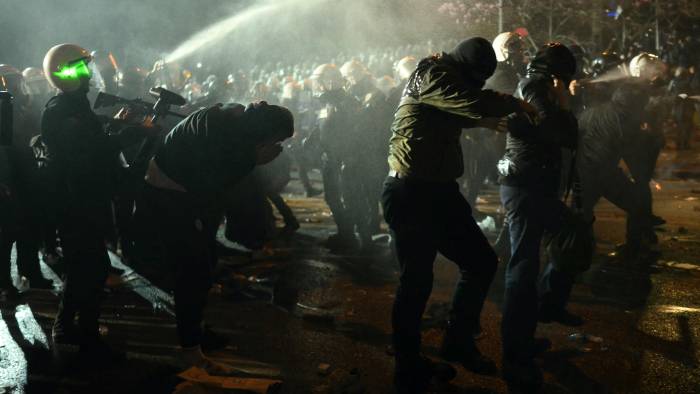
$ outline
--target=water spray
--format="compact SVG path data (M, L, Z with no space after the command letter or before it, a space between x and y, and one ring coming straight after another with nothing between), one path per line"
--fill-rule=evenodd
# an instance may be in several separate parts
M301 5L307 5L311 3L324 1L326 0L285 0L273 1L269 0L255 6L252 6L221 21L215 23L193 35L165 57L165 62L169 63L181 60L204 48L208 47L222 40L238 28L264 16L276 13L285 9L294 9Z

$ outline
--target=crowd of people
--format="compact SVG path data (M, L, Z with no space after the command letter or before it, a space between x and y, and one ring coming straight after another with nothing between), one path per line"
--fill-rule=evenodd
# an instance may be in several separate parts
M208 73L201 65L192 71L160 60L149 70L137 67L118 68L111 52L90 52L74 44L61 44L48 50L42 68L19 69L0 64L0 88L13 94L13 135L2 149L0 180L0 287L8 300L20 296L10 277L11 250L16 243L18 269L33 288L50 288L53 284L41 275L39 256L50 265L62 262L65 283L52 335L55 343L77 344L89 355L115 354L99 339L98 322L103 287L110 272L109 250L120 254L127 263L173 289L183 366L199 365L214 375L232 371L204 356L202 317L217 260L217 232L223 223L226 237L252 251L260 250L271 238L296 232L301 226L281 195L295 170L308 198L323 194L337 229L323 244L332 252L371 255L379 249L373 237L381 232L382 215L389 227L400 274L392 318L396 365L395 384L398 392L424 392L432 378L448 380L456 375L451 366L421 356L419 323L432 289L432 264L438 252L457 264L461 271L440 356L478 374L495 373L495 364L479 352L474 339L480 332L479 317L500 256L508 256L502 326L503 377L511 387L535 391L542 383L542 374L532 359L550 346L548 340L533 337L538 321L577 326L584 322L565 308L576 276L589 267L591 247L580 250L578 260L551 246L562 233L576 227L579 238L591 237L595 206L602 196L627 213L626 243L620 253L631 261L650 254L657 239L653 228L665 222L653 213L650 185L669 123L674 125L677 149L689 149L693 138L700 78L692 61L671 65L673 57L641 52L629 58L610 51L590 55L579 46L550 42L530 54L518 33L504 32L491 42L482 38L408 46L314 62L269 65L225 74ZM474 220L477 197L486 183L498 184L505 217L495 251ZM158 102L177 96L187 104L162 113L140 98L150 95ZM117 105L92 110L95 93L120 96ZM540 247L547 245L548 263L540 274ZM320 169L323 189L319 190L308 174ZM283 228L276 228L275 208L284 220Z

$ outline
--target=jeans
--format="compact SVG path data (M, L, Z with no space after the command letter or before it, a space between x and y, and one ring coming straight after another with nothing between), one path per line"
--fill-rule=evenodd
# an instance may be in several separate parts
M453 298L450 315L451 325L465 336L471 336L479 323L479 319L488 290L496 271L497 257L472 216L471 208L462 195L456 182L436 183L389 177L385 183L382 199L385 218L393 234L400 271L400 277L392 312L393 342L397 359L409 359L419 356L421 337L420 329L421 318L432 290L434 260L438 252L458 265L460 272Z
M560 218L565 206L556 196L556 191L549 194L522 187L500 186L501 200L507 212L511 244L511 257L506 268L505 289L502 324L502 341L504 356L507 360L517 362L526 362L532 357L531 350L540 310L558 311L564 308L570 295L574 280L573 276L556 270L550 262L540 277L540 245L545 232L555 232L560 223Z
M64 279L64 289L54 325L58 329L67 329L72 326L74 318L78 315L80 333L83 341L92 341L99 338L99 324L100 308L103 292L103 287L107 277L110 261L105 244L106 225L109 217L109 202L104 202L102 207L96 206L83 210L73 208L65 211L60 215L58 231L61 241L66 269Z

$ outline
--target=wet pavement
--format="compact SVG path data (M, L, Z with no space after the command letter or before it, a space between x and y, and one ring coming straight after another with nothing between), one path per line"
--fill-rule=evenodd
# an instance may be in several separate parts
M216 359L234 365L243 377L258 377L283 380L282 393L390 393L393 362L389 354L390 312L397 275L386 237L377 238L378 250L374 256L330 254L320 242L332 232L332 220L322 198L303 199L297 182L293 182L286 197L303 225L296 235L276 240L263 253L222 256L216 286L212 289L205 319L213 330L231 340L227 348L209 353ZM668 151L663 154L659 165L658 190L654 190L655 212L669 222L659 230L659 258L624 262L615 253L615 246L624 240L625 214L605 201L598 206L595 227L599 248L592 268L582 276L575 287L570 309L587 320L584 326L574 329L554 324L540 324L537 335L551 338L554 347L539 359L545 373L544 393L700 393L700 345L700 216L700 170L697 151L683 152ZM103 339L127 352L127 363L109 366L82 361L74 349L53 349L48 339L58 300L52 291L28 291L18 303L2 302L0 326L0 384L8 392L51 393L172 393L183 380L176 377L177 344L172 309L172 296L129 269L113 254L113 265L126 269L127 288L110 292L105 299L102 318ZM424 318L424 352L436 356L458 270L441 256L435 264L435 288ZM483 336L478 343L483 352L500 364L499 311L503 286L503 267L501 263L482 316ZM463 393L501 393L507 391L500 378L478 376L459 369L458 378L438 392ZM496 187L487 188L477 209L501 222ZM220 388L193 383L176 389L182 393L231 392ZM60 282L51 268L44 264L45 275Z

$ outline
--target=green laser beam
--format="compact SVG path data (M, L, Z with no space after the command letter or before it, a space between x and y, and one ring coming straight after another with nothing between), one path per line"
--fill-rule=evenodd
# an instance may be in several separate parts
M85 77L89 78L91 75L90 71L85 60L80 60L77 62L73 63L62 66L60 70L52 73L60 79L65 80L75 80L80 78Z

